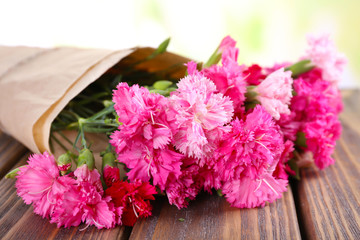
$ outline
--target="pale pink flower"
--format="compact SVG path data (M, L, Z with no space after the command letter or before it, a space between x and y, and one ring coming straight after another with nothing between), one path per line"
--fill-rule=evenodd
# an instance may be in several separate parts
M211 150L207 148L209 145L209 139L208 135L215 129L221 127L226 124L231 120L233 113L233 105L229 98L224 96L220 93L216 93L216 87L213 82L212 82L201 74L192 74L180 80L177 91L173 92L170 98L172 108L175 113L175 118L179 129L174 138L174 145L179 151L190 157L194 156L200 158L207 156Z
M345 67L347 60L345 56L341 53L337 52L336 47L330 39L329 35L324 34L319 36L311 35L308 36L308 48L306 52L305 59L310 59L315 66L320 68L323 72L323 79L336 84L340 81L342 73Z
M279 120L281 114L290 114L289 106L292 96L292 86L293 80L291 77L291 72L289 71L284 72L283 67L267 76L265 80L260 83L255 90L258 94L257 98L260 102L263 107L277 120Z

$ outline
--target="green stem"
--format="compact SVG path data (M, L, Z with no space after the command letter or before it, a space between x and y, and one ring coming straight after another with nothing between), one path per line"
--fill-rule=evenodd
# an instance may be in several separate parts
M60 141L60 140L57 139L53 133L51 136L57 143L58 143L60 147L64 149L65 151L69 151L68 150Z
M95 120L99 118L115 111L114 108L114 104L113 104L110 106L105 108L99 112L88 118L87 120Z
M62 137L71 145L75 144L68 138L60 131L56 132Z
M85 137L84 132L84 128L83 124L86 120L87 119L80 118L78 121L79 125L79 129L81 137L81 143L83 148L86 149L87 149L87 146Z

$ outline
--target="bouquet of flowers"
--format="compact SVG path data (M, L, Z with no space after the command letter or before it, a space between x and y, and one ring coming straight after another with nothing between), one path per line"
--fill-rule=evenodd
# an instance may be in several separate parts
M215 189L219 195L225 197L232 207L253 208L278 200L287 189L289 175L298 178L298 169L313 162L320 170L335 162L331 156L336 142L342 132L338 116L342 109L341 97L337 84L346 63L345 57L337 51L328 36L309 37L307 52L295 63L287 62L268 67L242 65L237 62L238 52L235 41L229 36L223 39L219 46L205 64L190 61L186 64L187 70L181 79L162 79L163 75L159 72L149 74L136 70L136 66L166 52L169 40L165 41L152 53L119 73L102 76L103 81L93 83L67 105L51 125L51 140L64 148L65 153L56 158L47 152L30 156L27 164L8 173L7 178L16 178L16 186L18 194L26 204L32 204L35 212L60 227L78 226L81 222L101 228L111 228L117 225L133 226L138 218L150 216L152 208L149 200L155 200L154 195L166 195L170 203L182 209L203 190L212 193ZM108 145L101 153L102 169L95 169L95 158L91 148L97 143L88 140L88 133L105 135L108 139ZM75 130L78 134L70 140L62 131Z

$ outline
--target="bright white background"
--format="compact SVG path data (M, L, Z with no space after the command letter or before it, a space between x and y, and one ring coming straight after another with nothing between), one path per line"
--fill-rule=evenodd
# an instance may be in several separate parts
M168 37L172 38L169 50L189 57L199 61L206 61L223 37L229 34L238 41L238 46L240 50L239 62L248 64L255 63L270 65L276 62L287 61L295 61L302 54L305 47L307 33L319 33L326 32L330 33L338 48L348 56L350 64L344 75L344 80L340 84L342 88L355 87L360 85L360 49L358 45L359 41L360 29L357 25L359 21L360 1L356 0L321 0L317 1L307 0L286 1L288 0L216 1L183 0L179 1L151 0L135 0L131 1L117 0L72 0L57 1L35 0L31 1L7 0L0 0L0 45L21 45L51 47L61 45L83 47L119 49L137 46L156 46Z

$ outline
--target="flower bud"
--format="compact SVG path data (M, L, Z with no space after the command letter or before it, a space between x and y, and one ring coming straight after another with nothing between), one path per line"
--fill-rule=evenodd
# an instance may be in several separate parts
M108 187L112 186L113 182L120 181L120 171L117 167L115 162L116 158L114 154L110 152L106 152L108 153L105 153L102 160L103 174L103 178L105 182L105 183Z
M95 160L93 154L89 149L85 148L81 150L78 158L77 167L79 167L85 164L87 165L89 170L93 170L95 166Z
M165 90L169 88L173 83L171 81L165 80L158 80L160 81L156 81L153 85L154 88L160 90Z
M114 104L111 100L105 100L104 99L103 104L105 108L108 107L109 107Z
M20 170L21 169L18 168L14 169L9 172L5 175L5 178L10 179L16 178L15 177L19 174L17 174Z
M66 153L61 155L60 155L56 161L59 169L61 173L61 175L65 175L71 168L71 164L72 162L70 153Z

